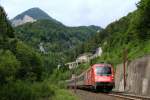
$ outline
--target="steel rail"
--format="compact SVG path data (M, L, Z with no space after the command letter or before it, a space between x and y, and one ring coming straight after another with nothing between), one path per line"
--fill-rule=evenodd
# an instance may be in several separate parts
M108 95L117 97L126 99L131 100L150 100L150 97L146 96L142 96L131 94L122 93L118 93L112 92L113 93L109 93Z

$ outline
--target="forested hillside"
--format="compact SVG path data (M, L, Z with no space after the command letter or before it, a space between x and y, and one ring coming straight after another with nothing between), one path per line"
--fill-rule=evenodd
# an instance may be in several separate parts
M17 39L16 37L15 39L14 31L9 22L7 21L5 12L4 12L3 8L0 8L0 16L1 14L0 23L0 36L1 34L0 40L0 44L1 48L0 49L1 57L0 61L1 67L1 71L0 69L2 75L0 75L1 77L0 76L1 81L0 82L3 83L13 80L15 78L24 79L28 77L29 77L34 80L40 80L40 77L42 73L43 64L42 66L40 55L33 49Z
M91 27L93 26L85 27L87 26L79 27L67 27L59 23L55 23L48 20L40 20L34 23L30 23L17 27L16 30L17 37L31 45L37 48L40 42L43 42L45 47L47 51L57 52L64 51L69 48L73 47L78 44L82 43L82 42L87 40L90 36L94 35L100 28L95 26Z
M42 43L46 53L54 53L65 54L64 56L69 52L73 52L73 50L77 45L81 44L86 41L95 34L96 34L96 32L101 30L101 28L96 26L88 26L72 27L68 27L60 23L56 23L52 21L48 20L39 20L33 23L29 23L19 26L15 28L17 38L18 38L26 43L31 46L35 48L39 51L40 51L39 48L40 43ZM74 57L69 57L65 58L62 59L66 59L70 60ZM68 55L71 56L71 55L72 54Z
M70 93L62 89L57 88L56 85L52 85L48 80L46 80L48 76L48 73L53 70L48 69L53 62L53 60L37 52L37 50L20 40L15 36L15 33L10 23L7 19L6 13L2 7L0 7L0 91L0 100L39 100L52 99L56 100L55 99L61 100L60 99L61 94L63 94L64 100L67 98L73 99L75 97L72 97ZM48 61L52 60L51 62Z

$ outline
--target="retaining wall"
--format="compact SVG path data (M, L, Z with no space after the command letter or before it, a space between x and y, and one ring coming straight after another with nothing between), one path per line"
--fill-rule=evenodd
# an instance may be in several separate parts
M150 96L150 55L146 56L145 56L141 58L139 58L130 62L128 61L126 64L126 87L124 91L124 87L123 70L123 64L120 64L116 66L115 79L115 90L118 91L123 91L136 94L139 95L146 95Z

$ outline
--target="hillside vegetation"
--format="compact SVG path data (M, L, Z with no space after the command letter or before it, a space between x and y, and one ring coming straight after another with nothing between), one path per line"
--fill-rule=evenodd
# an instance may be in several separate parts
M103 52L102 56L98 58L93 60L92 63L98 63L102 61L107 62L109 62L115 64L121 63L123 60L123 52L126 48L127 49L128 55L128 60L131 60L136 58L150 53L150 0L141 0L137 5L137 10L133 12L128 14L127 16L123 17L117 21L114 22L110 24L102 31L98 33L89 40L89 42L87 42L81 45L76 48L76 51L79 51L78 55L79 54L85 52L89 52L93 50L98 47L102 47L103 51ZM84 47L84 49L81 49L81 47Z
M56 53L64 56L59 56L62 58L57 58L58 60L61 59L61 62L58 63L63 63L68 61L74 58L74 56L72 56L73 51L75 47L76 46L83 43L83 42L87 41L89 37L93 36L98 30L101 30L101 28L96 26L90 26L72 27L68 27L60 23L56 23L52 21L48 20L39 20L33 23L28 23L21 26L19 26L15 28L17 38L23 41L29 45L33 47L37 50L40 51L39 48L40 43L42 43L46 53ZM67 58L66 56L67 54Z
M48 74L47 67L48 69L49 65L47 58L40 53L34 48L30 46L24 42L18 39L15 35L15 33L8 20L7 19L6 14L3 8L1 6L0 8L0 100L43 100L47 99L60 100L65 100L69 98L69 99L74 100L76 99L71 93L63 89L58 88L57 86L52 84L51 82L47 80Z

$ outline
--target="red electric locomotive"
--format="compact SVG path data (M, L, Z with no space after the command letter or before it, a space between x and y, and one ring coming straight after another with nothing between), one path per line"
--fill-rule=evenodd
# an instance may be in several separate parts
M77 88L88 88L96 90L108 91L108 92L112 90L115 85L114 80L114 69L112 65L110 64L95 64L92 66L86 71L80 75L75 78L68 81L69 86L74 87L76 84Z

